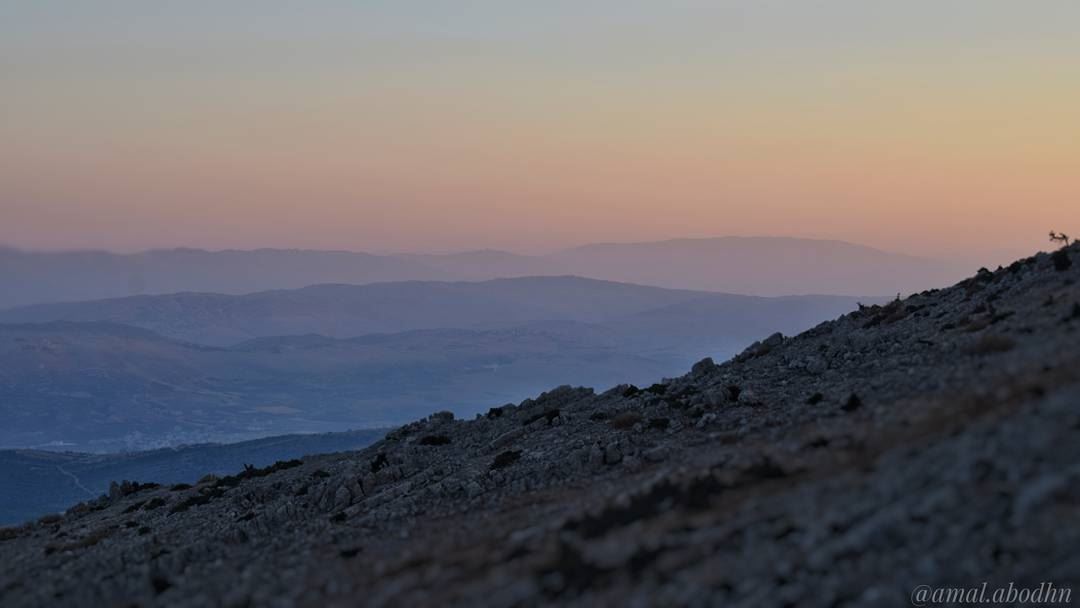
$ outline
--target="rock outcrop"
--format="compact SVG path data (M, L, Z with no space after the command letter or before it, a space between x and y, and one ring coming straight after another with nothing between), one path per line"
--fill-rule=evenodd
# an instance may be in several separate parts
M862 309L794 337L770 336L725 364L702 360L689 374L644 388L623 385L602 393L566 386L463 422L444 412L397 429L364 451L307 457L183 487L121 484L108 496L20 527L0 530L0 605L13 606L167 605L171 606L406 605L537 605L907 606L915 585L1071 584L1080 570L1080 246L1040 255L953 286Z

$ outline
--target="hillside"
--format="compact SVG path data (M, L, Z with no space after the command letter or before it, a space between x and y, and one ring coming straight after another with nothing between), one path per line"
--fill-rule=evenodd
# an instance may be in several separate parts
M602 393L565 386L464 422L442 413L399 428L365 450L288 462L181 490L129 487L125 495L84 503L65 514L6 530L0 536L0 589L7 605L117 603L176 605L298 603L312 605L625 605L646 595L659 604L846 606L862 605L907 606L915 585L1037 585L1045 580L1067 588L1079 573L1080 505L1075 491L1080 463L1080 355L1075 348L1080 322L1080 245L965 280L954 287L856 311L791 338L770 335L727 363L698 362L688 374L643 389L624 385Z
M244 465L267 466L276 461L298 458L310 454L324 454L362 448L380 438L385 432L380 429L317 434L280 436L230 444L201 444L149 451L114 454L94 454L29 450L0 450L0 494L6 498L0 505L0 523L12 524L63 510L78 502L108 494L111 482L127 479L152 479L161 484L194 483L208 473L222 476L242 472Z

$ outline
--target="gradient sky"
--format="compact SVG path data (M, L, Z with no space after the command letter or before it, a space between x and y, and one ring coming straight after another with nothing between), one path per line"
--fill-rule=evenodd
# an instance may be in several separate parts
M490 247L535 251L588 242L728 235L784 235L836 238L915 253L1044 249L1048 229L1080 231L1080 1L726 1L316 1L202 2L0 0L0 243L30 248L301 247L364 250L445 250Z

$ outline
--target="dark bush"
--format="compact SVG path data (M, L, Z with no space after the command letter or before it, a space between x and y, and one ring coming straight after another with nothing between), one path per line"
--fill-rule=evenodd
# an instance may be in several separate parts
M613 429L630 429L638 423L642 421L642 416L636 412L631 412L623 412L612 418L609 424Z
M630 385L623 391L622 396L625 398L633 397L641 392L639 388L634 385Z
M863 403L860 397L853 392L842 406L843 411L851 412L856 410L862 407Z
M264 477L277 472L300 466L304 463L300 460L295 459L286 461L278 461L271 465L263 468L258 468L251 465L245 464L242 472L236 475L228 476L218 479L215 483L215 487L235 487L239 485L241 481L254 478Z
M666 393L668 387L664 384L659 383L655 383L649 387L646 391L653 394L662 395Z
M560 415L560 409L553 409L547 410L542 413L531 416L523 422L523 426L527 426L541 419L546 419L549 424Z
M485 417L489 419L494 419L502 417L504 413L504 407L493 407L489 409Z
M311 474L311 477L316 479L327 478L331 476L331 474L324 470L318 469Z
M974 354L991 354L1007 352L1016 347L1016 341L1009 337L997 334L985 334L969 348L970 352Z
M224 495L225 490L221 488L216 487L211 489L203 491L193 496L191 496L177 504L170 510L170 514L174 514L184 512L193 507L201 506L209 503L214 499Z
M130 505L123 510L122 513L125 514L131 513L140 509L144 505L146 501L139 501Z
M54 524L58 524L64 521L64 516L57 513L51 513L48 515L43 515L38 518L38 523L44 526L48 526Z
M384 467L389 465L389 461L385 453L379 453L374 460L370 463L370 469L372 473L376 473Z
M521 456L521 450L508 450L497 455L490 466L490 470L496 470L508 467L518 461Z
M445 435L428 435L419 439L418 444L425 446L439 446L451 444L451 439Z
M160 507L165 505L166 501L160 497L156 497L148 501L147 501L143 508L148 511L153 510Z
M821 392L816 392L807 399L806 402L809 405L815 405L819 403L824 400L824 396Z
M1073 265L1066 249L1059 249L1052 253L1051 257L1055 270L1060 272L1068 270Z
M193 488L190 484L182 483L171 486L170 491L181 491Z

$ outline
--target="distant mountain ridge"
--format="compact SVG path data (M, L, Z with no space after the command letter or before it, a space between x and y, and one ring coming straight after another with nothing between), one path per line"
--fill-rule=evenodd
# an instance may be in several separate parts
M378 255L358 252L273 249L208 251L196 249L153 250L129 255L100 251L30 252L0 247L0 309L32 304L186 292L240 294L277 289L293 289L324 283L359 284L408 281L476 281L504 278L570 275L655 286L768 296L805 294L888 295L948 284L971 271L954 263L911 257L839 241L767 237L723 237L635 243L587 245L546 255L524 255L492 249L446 254L406 254Z
M698 291L677 290L566 276L501 279L479 282L424 282L374 283L363 285L317 285L294 290L277 290L240 295L186 293L28 306L0 312L0 323L49 322L53 321L110 322L144 328L171 338L209 345L225 346L260 337L312 334L344 339L374 333L392 333L423 329L497 329L538 321L612 322L657 309L694 302L726 316L718 321L736 330L741 325L734 319L767 316L766 323L785 325L784 314L798 313L800 318L820 320L855 307L857 298L838 296L818 296L775 299ZM777 307L787 301L787 309L782 315Z
M856 308L856 298L829 296L765 298L655 288L569 277L549 277L469 283L402 283L349 286L334 285L247 295L185 294L35 306L0 314L0 416L7 422L0 430L0 446L34 447L60 441L76 443L84 451L127 449L203 441L234 441L267 435L389 425L445 408L466 414L518 399L552 383L568 382L604 386L623 381L651 383L703 356L728 357L757 336L774 331L795 332Z

